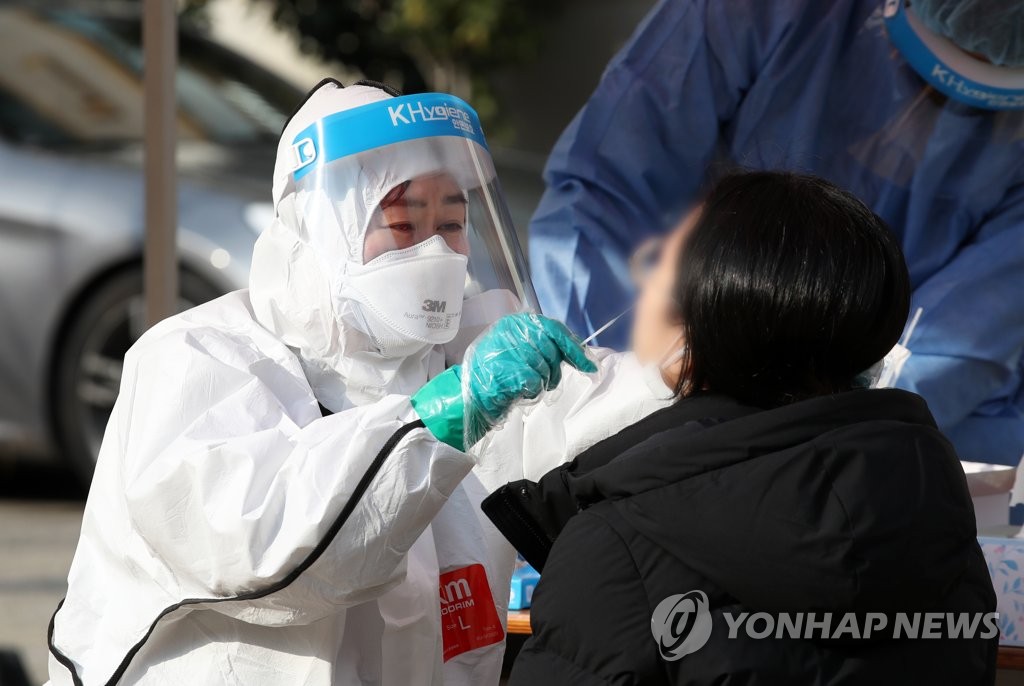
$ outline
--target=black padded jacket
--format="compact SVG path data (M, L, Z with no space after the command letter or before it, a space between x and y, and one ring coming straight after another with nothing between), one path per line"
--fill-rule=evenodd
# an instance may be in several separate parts
M523 480L500 489L485 501L484 510L512 543L543 572L532 607L533 633L512 668L511 686L626 684L745 685L945 684L969 686L993 683L997 642L994 630L995 597L977 539L972 505L958 458L920 397L900 390L858 390L767 410L745 407L721 396L699 395L660 411L600 443L535 483ZM812 611L818 624L806 632L782 621ZM730 637L730 625L744 614L767 613ZM952 638L946 621L957 621L957 613L967 613L960 638ZM858 637L848 628L837 634L844 613L852 613ZM939 638L906 638L915 620L921 635L938 632ZM669 616L653 617L662 601L671 596ZM894 636L899 613L905 613L900 638ZM866 623L876 630L865 638ZM830 627L820 628L828 612Z

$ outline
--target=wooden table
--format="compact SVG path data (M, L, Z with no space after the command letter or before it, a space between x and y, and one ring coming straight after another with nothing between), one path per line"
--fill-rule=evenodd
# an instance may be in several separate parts
M1020 671L1024 671L1024 648L1018 647L1000 646L998 651L997 664L997 669Z
M528 609L526 610L508 610L507 631L510 634L523 635L528 635L532 634L530 622L530 613Z
M1000 646L998 650L997 663L997 669L1019 671L1024 671L1024 648L1007 646ZM507 630L510 635L531 635L530 614L529 610L509 610L508 615Z

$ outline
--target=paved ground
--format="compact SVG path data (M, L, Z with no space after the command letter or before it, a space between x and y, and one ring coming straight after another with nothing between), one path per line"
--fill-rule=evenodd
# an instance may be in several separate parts
M31 683L40 684L45 681L47 660L46 631L51 613L64 594L68 569L77 541L84 498L82 491L64 469L45 468L8 458L0 458L0 650L14 650L19 653Z

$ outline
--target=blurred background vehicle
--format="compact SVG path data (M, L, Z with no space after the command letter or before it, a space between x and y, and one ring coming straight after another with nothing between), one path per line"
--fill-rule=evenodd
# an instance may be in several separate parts
M0 417L4 438L17 441L27 452L62 455L87 481L118 389L122 356L143 329L141 252L143 239L141 51L139 18L128 15L87 14L70 10L32 10L24 6L0 8L0 195L0 376ZM192 306L245 284L253 240L272 215L266 192L278 131L300 94L295 87L198 34L183 31L177 84L180 102L179 126L181 306Z

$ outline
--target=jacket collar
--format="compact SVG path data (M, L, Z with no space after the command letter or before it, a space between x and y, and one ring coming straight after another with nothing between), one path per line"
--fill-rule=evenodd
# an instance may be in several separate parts
M914 394L895 389L864 389L815 398L768 410L744 406L725 396L704 394L685 399L652 415L581 454L568 469L566 480L577 502L590 503L629 496L811 441L833 430L862 422L887 421L920 425L935 430L935 423L923 399Z

